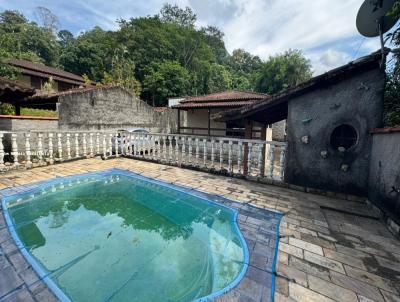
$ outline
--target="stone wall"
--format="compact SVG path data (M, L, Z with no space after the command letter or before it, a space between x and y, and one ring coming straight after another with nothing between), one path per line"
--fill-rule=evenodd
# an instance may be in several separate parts
M272 124L272 140L276 141L280 141L282 142L286 140L286 120L282 120L282 121Z
M359 195L365 195L367 191L369 166L371 152L372 138L369 134L370 130L381 126L384 82L384 74L380 69L376 69L360 73L338 83L325 86L290 100L288 104L287 133L288 148L287 153L287 161L285 171L285 181L297 185L333 191ZM345 124L350 125L356 130L358 138L356 144L343 153L332 147L330 139L332 131L338 126Z
M152 132L172 132L176 130L177 126L177 114L176 110L168 108L156 111L153 107L133 96L127 91L120 87L105 87L66 95L59 97L59 125L62 130L74 129L81 130L120 129L127 128L145 128Z
M369 199L384 211L393 220L400 224L400 126L396 132L377 132L373 134L373 140L371 157L369 175L369 182L368 195Z

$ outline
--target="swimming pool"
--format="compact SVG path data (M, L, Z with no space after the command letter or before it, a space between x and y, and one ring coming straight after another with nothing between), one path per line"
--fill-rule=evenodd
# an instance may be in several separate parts
M236 285L246 272L249 260L248 249L236 223L237 210L213 202L201 194L192 194L190 190L146 178L129 172L112 170L104 172L57 179L43 184L29 191L3 199L3 206L10 231L24 254L61 300L88 301L202 301L224 293Z

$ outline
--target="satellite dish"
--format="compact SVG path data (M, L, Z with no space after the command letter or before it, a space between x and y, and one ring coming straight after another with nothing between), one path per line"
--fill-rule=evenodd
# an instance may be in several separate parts
M393 16L386 16L387 14L393 6L396 0L365 0L361 6L358 12L356 21L356 25L358 30L360 34L366 37L376 37L382 35L393 27L398 20Z

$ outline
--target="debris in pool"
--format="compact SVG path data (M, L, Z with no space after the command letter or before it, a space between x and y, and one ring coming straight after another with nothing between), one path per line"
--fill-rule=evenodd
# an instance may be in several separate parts
M107 240L112 234L112 231L110 231L107 236Z
M132 241L135 246L136 244L136 246L140 243L140 239L138 237L134 237Z

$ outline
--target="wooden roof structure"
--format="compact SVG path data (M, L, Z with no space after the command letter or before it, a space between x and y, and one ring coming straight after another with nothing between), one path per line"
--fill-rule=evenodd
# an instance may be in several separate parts
M14 104L18 101L24 98L32 95L35 93L35 89L22 83L16 81L12 81L2 77L0 77L0 102L2 102Z

